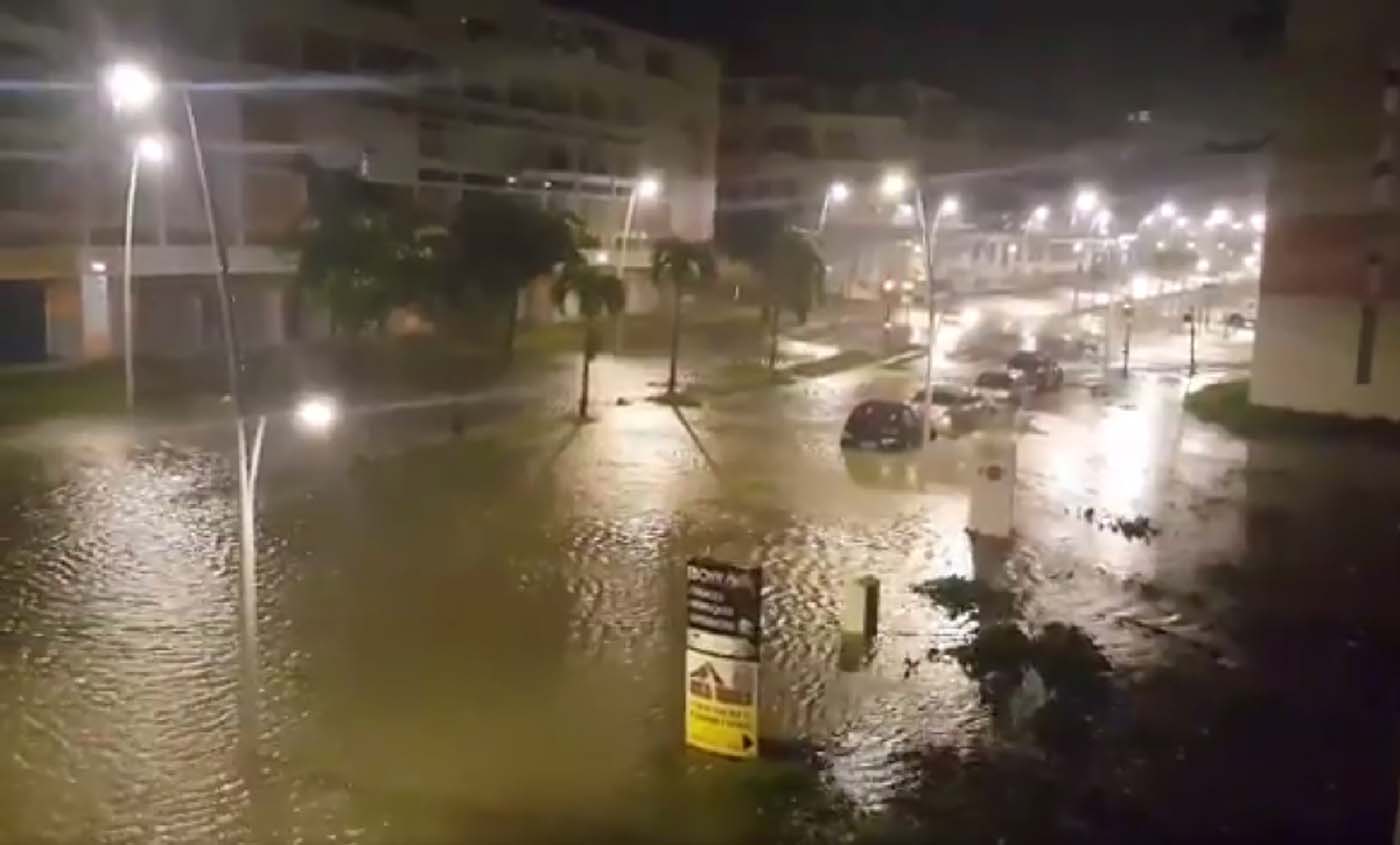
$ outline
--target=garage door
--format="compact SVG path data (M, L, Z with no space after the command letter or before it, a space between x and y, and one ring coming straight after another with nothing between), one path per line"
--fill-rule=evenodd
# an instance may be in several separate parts
M37 282L3 281L0 285L0 364L32 363L46 360L46 336L45 293L43 285Z

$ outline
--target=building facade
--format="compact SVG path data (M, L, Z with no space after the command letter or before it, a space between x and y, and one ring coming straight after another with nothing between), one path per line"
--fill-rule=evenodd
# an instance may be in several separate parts
M580 217L604 245L593 258L613 264L624 253L632 276L649 262L649 243L659 237L710 238L715 207L719 69L716 58L703 49L530 0L289 0L213 4L139 0L117 5L69 0L25 0L0 8L0 75L11 82L0 96L0 271L0 303L10 304L6 325L29 327L0 360L92 358L119 352L121 247L132 139L138 131L162 131L173 153L164 166L142 166L133 221L138 353L196 353L220 342L210 274L213 264L178 96L163 96L150 116L115 115L97 84L104 66L119 59L141 61L168 80L187 80L205 144L219 219L228 244L240 338L248 346L275 343L322 328L287 286L297 258L286 244L305 210L305 164L354 170L401 201L445 222L463 191L504 191ZM656 199L638 203L627 250L621 240L625 213L634 185L648 175L664 185ZM646 309L655 294L633 279L629 308Z
M1268 199L1269 224L1264 250L1251 397L1257 404L1362 417L1400 418L1400 202L1395 169L1400 160L1400 7L1391 0L1354 0L1348 3L1294 0L1288 32L1288 82L1291 93L1290 116L1276 144L1276 161Z

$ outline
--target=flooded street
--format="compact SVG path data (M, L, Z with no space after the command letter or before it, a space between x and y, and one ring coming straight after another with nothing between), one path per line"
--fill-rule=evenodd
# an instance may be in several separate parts
M1249 445L1182 415L1183 380L1149 372L1102 398L1075 384L1021 415L1015 544L991 552L964 533L978 437L942 439L918 456L842 455L837 438L847 411L863 397L906 398L921 377L921 362L868 367L782 387L718 395L693 410L645 403L665 362L603 359L597 368L597 421L580 427L565 418L576 394L572 364L451 407L428 405L352 415L329 438L308 440L274 419L260 494L261 785L251 794L239 772L236 504L226 427L133 435L118 426L64 429L6 447L0 580L0 842L240 842L262 828L278 840L316 842L746 842L781 829L772 762L728 765L681 749L685 560L703 554L765 568L761 720L765 754L815 762L825 791L868 819L889 812L909 831L940 817L966 841L1019 841L1038 828L1044 842L1155 830L1163 841L1207 835L1244 842L1278 829L1309 836L1387 836L1396 798L1395 547L1400 538L1400 455L1366 446ZM1056 623L1082 632L1111 667L1107 702L1071 752L1008 730L959 653L994 624L1010 620L1034 634ZM837 622L843 584L862 574L881 579L880 635L866 664L844 672ZM938 579L965 579L1008 599L959 609L913 588ZM1130 537L1119 521L1142 516L1161 534Z

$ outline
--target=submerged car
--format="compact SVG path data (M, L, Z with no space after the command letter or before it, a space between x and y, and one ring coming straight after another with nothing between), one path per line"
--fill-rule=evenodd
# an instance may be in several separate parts
M1037 391L1059 390L1064 384L1064 372L1060 365L1051 357L1042 353L1023 350L1012 355L1007 363L1008 371L1018 373Z
M956 434L977 428L996 413L996 408L984 395L965 385L951 383L933 384L930 403L930 430L939 433ZM925 403L925 392L919 389L909 401L918 410Z
M900 450L919 448L924 440L918 413L906 403L884 400L868 400L857 405L848 416L841 437L842 449Z

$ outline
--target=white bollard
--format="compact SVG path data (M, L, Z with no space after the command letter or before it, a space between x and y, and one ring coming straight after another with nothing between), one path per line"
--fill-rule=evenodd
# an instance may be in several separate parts
M843 634L859 637L865 640L873 640L876 635L878 626L879 598L880 581L873 576L865 576L848 582L844 592L841 620L841 630Z
M986 436L979 438L975 454L976 472L971 484L968 523L969 531L977 535L1000 538L1011 538L1013 529L1015 488L1017 468L1017 447L1014 435L1002 436Z

